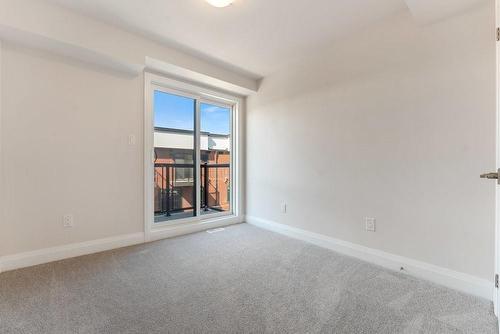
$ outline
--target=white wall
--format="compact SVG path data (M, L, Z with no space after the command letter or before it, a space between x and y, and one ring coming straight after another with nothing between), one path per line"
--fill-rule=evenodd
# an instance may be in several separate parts
M3 201L5 210L0 233L0 254L5 255L66 244L143 231L143 147L142 143L143 105L143 86L142 77L135 78L123 77L48 54L18 48L5 43L1 60L2 76L2 107L1 140L3 144ZM63 214L74 214L75 227L67 230L62 227ZM128 134L135 134L138 140L135 146L128 145Z
M368 29L282 71L264 79L259 92L247 100L247 144L246 159L247 215L286 224L491 280L494 261L494 230L495 184L478 178L480 173L495 169L495 52L493 3L461 16L432 25L418 26L408 12L402 12L391 19ZM364 217L377 217L377 233L364 232ZM280 214L281 201L288 202L287 214Z
M0 256L9 255L144 231L143 200L143 119L144 79L142 74L134 77L90 62L79 61L49 53L21 47L17 43L2 42L0 67ZM0 5L0 37L16 40L16 36L34 37L35 44L42 40L73 46L77 49L125 64L144 64L147 57L239 87L256 87L256 80L185 53L165 46L46 2L35 0L1 0ZM61 217L65 214L74 214L75 227L63 229ZM128 135L136 135L136 145L128 145Z

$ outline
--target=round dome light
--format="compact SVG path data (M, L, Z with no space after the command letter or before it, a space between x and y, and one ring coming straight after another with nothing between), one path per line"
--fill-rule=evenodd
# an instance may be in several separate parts
M221 8L224 7L228 6L234 2L234 0L206 0L207 2L213 6Z

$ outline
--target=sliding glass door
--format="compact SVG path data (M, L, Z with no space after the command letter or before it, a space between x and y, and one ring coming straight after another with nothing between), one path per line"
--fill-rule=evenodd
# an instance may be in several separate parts
M195 134L196 100L192 98L173 94L158 90L154 90L154 204L155 222L191 217L196 215L196 172L195 163L196 159L195 148L196 139Z
M174 221L178 223L191 220L195 217L217 216L232 213L232 129L233 109L231 105L193 95L159 87L154 87L152 99L154 134L154 222L158 224Z
M200 102L200 156L201 166L200 190L201 196L201 215L220 212L228 212L231 208L231 108L226 106L216 104L207 102Z

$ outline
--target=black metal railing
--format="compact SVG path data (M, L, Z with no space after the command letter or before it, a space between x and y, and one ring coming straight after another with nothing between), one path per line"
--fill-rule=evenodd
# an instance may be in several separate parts
M170 216L171 214L194 209L194 204L196 200L194 164L164 163L155 163L155 214ZM229 172L230 164L212 164L204 163L200 165L201 177L201 209L204 211L216 210L214 211L222 211L219 196L222 189L218 189L219 177L218 169L223 168L227 169L227 178L229 181ZM213 200L215 205L210 205L209 200L210 193L209 189L211 183L214 183L215 192L216 198ZM211 182L210 171L215 169L215 180ZM193 204L189 206L183 206L184 202ZM229 184L227 184L227 194L229 194ZM184 197L187 201L182 201Z

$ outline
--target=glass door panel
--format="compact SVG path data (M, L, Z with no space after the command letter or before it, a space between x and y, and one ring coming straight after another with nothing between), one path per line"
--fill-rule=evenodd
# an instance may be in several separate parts
M200 107L200 184L201 207L200 214L204 215L225 212L231 212L232 187L231 182L232 178L231 173L231 124L232 108L224 106L201 102Z
M155 223L196 216L196 185L195 130L196 100L188 97L171 94L160 90L155 90L153 98L154 128L154 219Z

